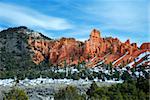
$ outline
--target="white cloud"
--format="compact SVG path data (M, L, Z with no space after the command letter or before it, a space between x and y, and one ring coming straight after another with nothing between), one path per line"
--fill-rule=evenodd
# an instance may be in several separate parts
M12 25L19 25L17 26L22 25L27 26L33 28L39 28L49 30L62 30L69 29L73 27L73 25L72 25L65 19L57 17L48 16L38 12L39 11L32 10L34 9L26 8L21 6L8 4L2 3L0 3L0 23L5 22Z
M85 7L81 7L83 8L81 10L89 15L88 17L92 19L96 22L102 24L102 29L103 27L107 30L112 29L124 31L129 32L144 32L142 33L148 32L148 22L147 24L148 18L148 5L145 1L141 2L143 1L132 0L134 1L128 0L117 1L115 0L95 0L89 5L85 5ZM85 19L86 16L85 15L83 19Z

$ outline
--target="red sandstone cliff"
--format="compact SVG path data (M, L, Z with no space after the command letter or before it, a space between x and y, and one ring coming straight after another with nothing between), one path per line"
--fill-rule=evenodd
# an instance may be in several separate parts
M113 38L111 37L107 38L103 38L102 39L101 34L98 30L94 29L93 29L90 35L90 38L84 43L76 40L72 38L62 38L59 40L50 40L38 39L34 39L34 37L30 36L28 43L34 53L34 54L32 57L34 63L38 64L43 61L43 60L48 58L48 59L51 63L56 65L57 64L61 66L66 62L68 64L77 64L78 62L85 61L87 62L86 66L89 67L91 67L97 64L98 62L103 61L103 62L108 64L108 63L112 62L114 66L122 65L123 64L125 65L131 62L141 53L146 51L150 51L150 43L143 43L140 48L141 49L138 48L136 43L130 43L130 40L128 40L124 43L123 43L117 38Z
M148 49L149 51L150 47L150 43L143 43L140 47L140 49Z
M44 60L44 58L48 58L51 63L57 65L55 64L63 65L66 60L67 65L68 64L77 64L79 59L82 54L83 50L83 46L82 48L83 43L75 40L76 39L70 38L62 38L59 40L53 40L49 41L45 40L42 39L38 40L31 39L31 36L28 41L28 42L34 53L33 58L32 58L35 63L38 64Z

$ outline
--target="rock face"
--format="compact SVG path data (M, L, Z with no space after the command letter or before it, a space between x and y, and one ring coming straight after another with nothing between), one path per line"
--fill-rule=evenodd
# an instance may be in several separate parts
M102 47L103 45L102 39L103 40L100 36L100 32L98 30L94 29L93 30L91 33L90 38L89 40L85 42L85 48L84 53L86 57L87 53L89 55L92 57L93 57L98 54L102 52L101 48L102 49L105 49Z
M34 52L30 51L29 46L27 40L28 42L28 34L26 34L30 31L26 28L28 27L17 27L15 28L9 28L6 30L1 31L0 34L0 70L9 70L13 68L14 69L18 67L18 68L22 69L27 67L28 66L33 66L36 65L32 62L31 57L30 55Z
M70 38L62 38L59 40L54 40L48 41L41 39L42 40L37 39L39 40L30 39L33 37L30 37L28 41L29 44L34 52L33 61L37 64L38 64L44 60L45 58L49 60L52 64L59 65L63 65L65 61L68 64L77 64L77 59L78 61L81 54L82 56L82 47L81 47L83 43L75 40L76 39Z
M102 38L101 35L100 31L93 29L90 35L90 37L85 43L77 41L73 38L62 38L59 40L51 40L35 39L31 36L28 41L28 42L34 53L33 57L32 58L34 63L38 64L44 60L44 59L48 59L52 64L57 65L63 66L65 64L63 63L70 64L76 64L79 62L86 61L88 67L94 66L96 64L101 61L108 64L113 61L113 65L116 66L124 64L124 65L128 63L133 61L140 53L143 50L150 50L150 43L145 43L141 45L140 49L138 48L136 43L132 43L131 45L129 38L125 43L123 43L117 38L108 37L106 38Z
M150 47L150 43L143 43L140 47L140 49L148 49L149 51Z
M9 29L6 31L2 31L0 35L3 38L0 38L0 48L1 48L0 52L1 56L3 56L1 52L7 51L6 52L7 55L10 52L17 52L16 54L16 58L17 58L22 59L23 55L27 54L31 56L33 62L37 65L38 65L44 61L46 61L52 64L56 65L63 66L66 64L72 65L73 64L77 64L80 62L85 61L87 67L92 67L101 62L103 62L107 64L112 63L114 66L125 65L131 62L138 56L142 53L148 51L150 51L150 43L144 43L138 48L136 43L130 43L130 42L129 38L126 42L123 43L117 38L108 37L106 38L101 37L101 32L95 29L91 30L90 37L87 41L83 42L78 41L73 38L62 38L58 40L53 40L45 36L38 32L35 32L24 27L23 28L15 29L16 28ZM5 58L3 57L4 59L1 60L0 64L4 66L3 61L5 61ZM8 35L7 36L8 33L12 33ZM19 57L18 55L20 55L20 58ZM8 49L11 48L13 49Z

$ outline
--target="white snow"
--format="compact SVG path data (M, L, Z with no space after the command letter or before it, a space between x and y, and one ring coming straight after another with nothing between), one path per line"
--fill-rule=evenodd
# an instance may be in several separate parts
M91 80L79 79L80 80L66 79L54 79L54 80L50 78L36 78L38 79L33 79L29 80L29 79L20 80L18 84L20 86L32 86L46 84L55 84L59 83L62 84L60 83L69 84L90 84L93 82ZM14 86L16 84L14 79L2 79L4 80L0 80L0 86ZM104 81L110 83L120 83L124 81L122 81L108 80ZM100 82L102 81L97 78L95 78L94 81L99 82Z
M113 83L123 83L123 80L116 81L112 80L107 80L104 82Z
M147 52L141 53L136 59L135 57L135 61L132 62L127 65L126 64L126 68L128 65L131 69L133 64L134 66L134 63L139 61L141 59L147 55L149 55L148 58L148 60L146 61L144 61L140 64L138 65L140 65L146 62L150 61L150 52L149 51L145 51Z
M12 79L3 79L5 80L0 80L0 87L1 85L6 86L11 86L15 84L14 80Z
M113 65L123 58L129 53L127 51L125 54L118 59L112 63Z

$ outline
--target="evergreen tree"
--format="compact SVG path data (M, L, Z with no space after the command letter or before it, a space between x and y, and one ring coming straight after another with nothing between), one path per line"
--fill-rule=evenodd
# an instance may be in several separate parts
M72 86L67 86L65 89L59 90L59 92L54 95L55 100L85 100L85 98L83 96L79 95L76 88Z
M93 94L94 92L94 90L95 92L98 87L95 81L94 80L90 87L86 93L88 95L91 97Z

